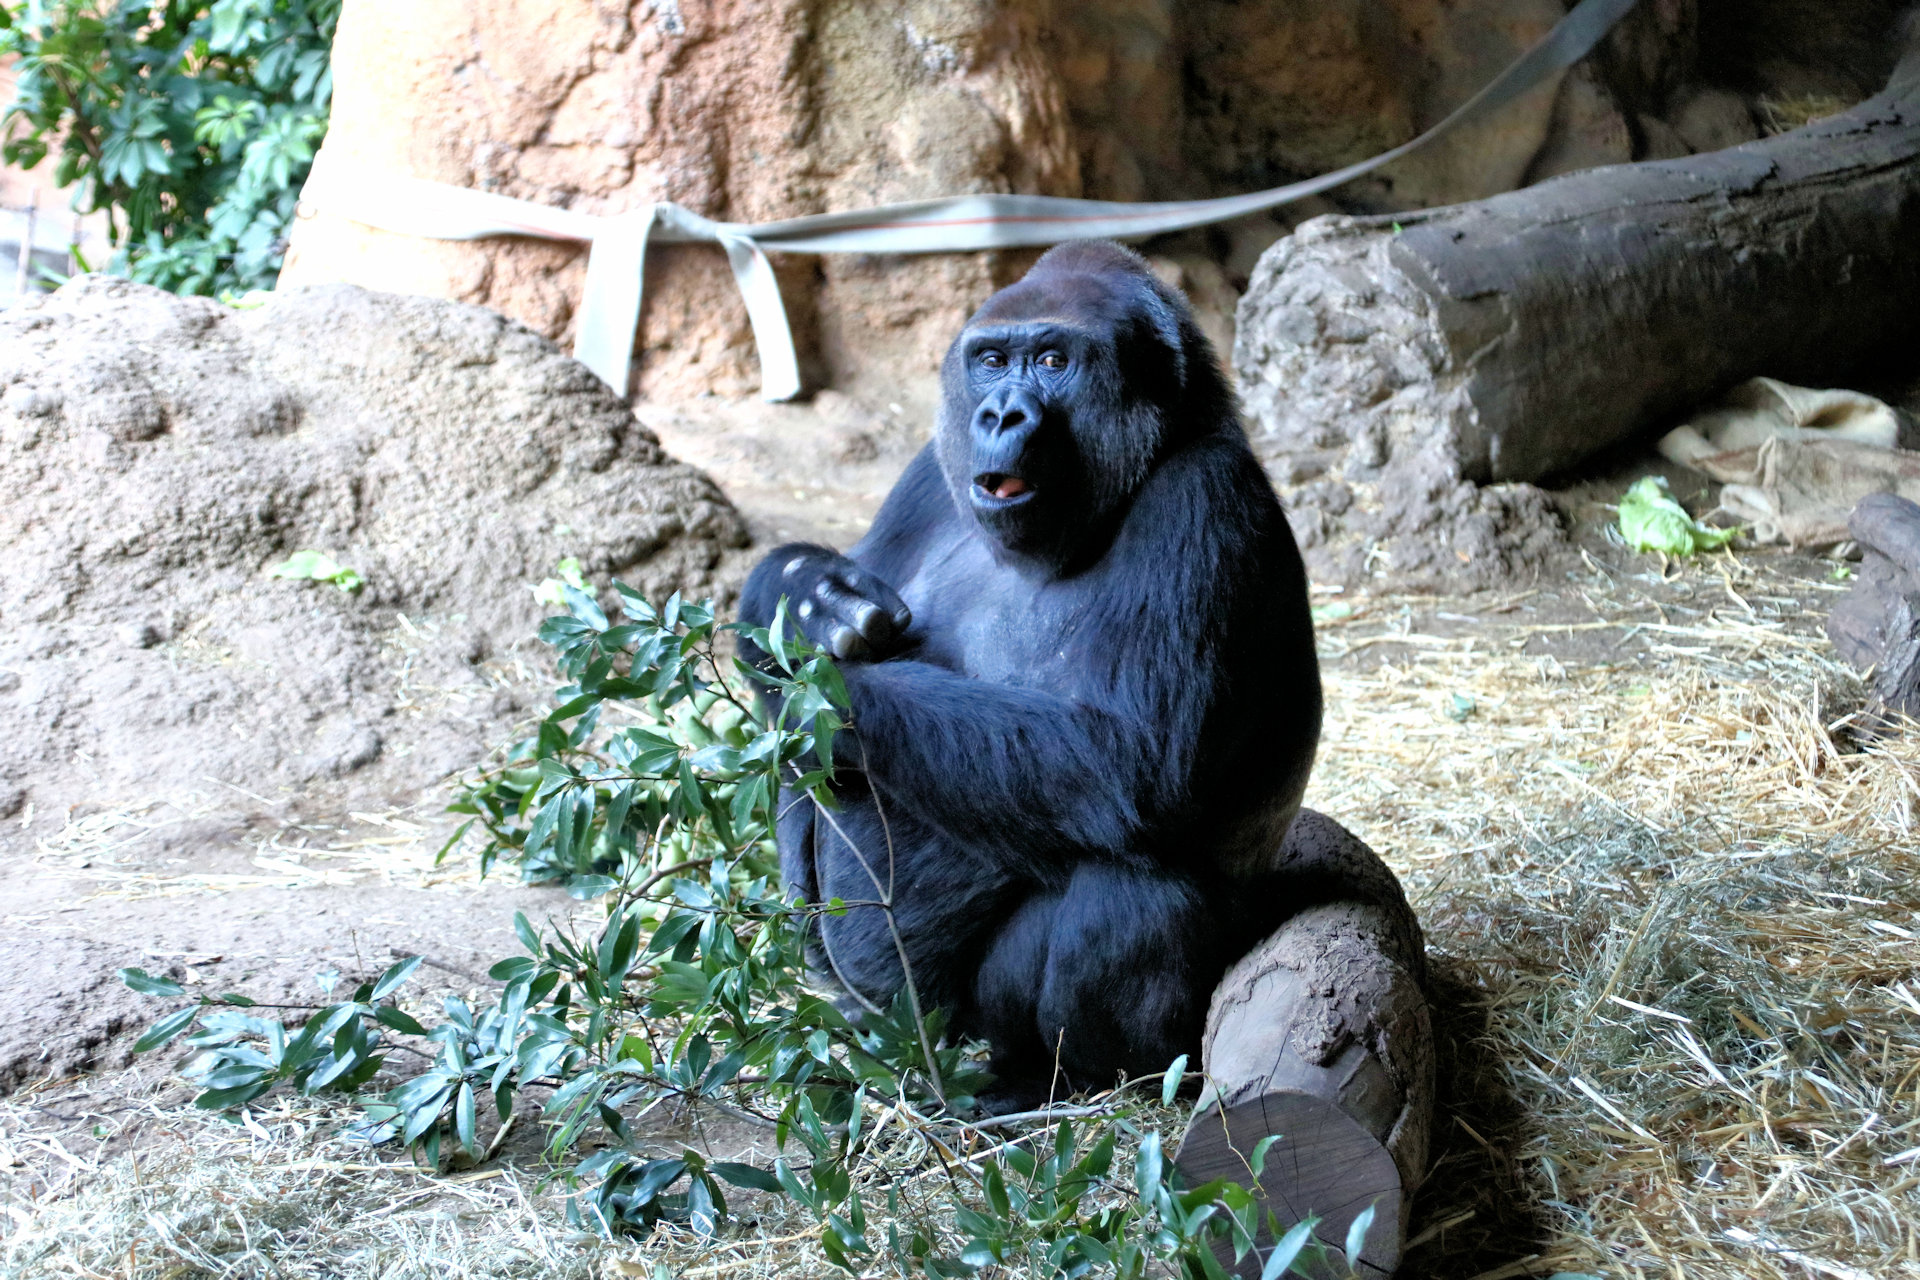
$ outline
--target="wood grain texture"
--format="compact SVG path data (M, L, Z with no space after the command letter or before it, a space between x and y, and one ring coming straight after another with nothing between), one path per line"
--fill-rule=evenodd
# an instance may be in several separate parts
M1316 1234L1338 1248L1353 1218L1371 1203L1376 1215L1360 1260L1364 1274L1390 1275L1399 1262L1409 1196L1424 1174L1435 1089L1432 1033L1424 991L1423 943L1417 923L1390 871L1366 845L1323 815L1304 810L1289 834L1276 892L1296 891L1313 905L1298 912L1231 970L1215 992L1203 1049L1208 1088L1176 1158L1190 1185L1223 1176L1255 1186L1248 1157L1263 1136L1278 1133L1256 1185L1284 1227L1311 1215L1322 1218ZM1262 1264L1251 1254L1238 1271L1254 1277Z

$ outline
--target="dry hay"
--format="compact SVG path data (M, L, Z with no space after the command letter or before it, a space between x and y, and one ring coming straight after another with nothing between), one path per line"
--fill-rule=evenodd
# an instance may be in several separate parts
M1524 599L1479 602L1481 618L1443 637L1413 633L1391 620L1406 601L1373 601L1324 629L1332 653L1389 646L1391 658L1328 670L1330 721L1310 803L1340 817L1397 865L1424 920L1441 979L1438 996L1451 1095L1436 1128L1442 1152L1419 1213L1432 1239L1409 1271L1492 1278L1564 1270L1699 1277L1920 1275L1914 1232L1920 1213L1920 853L1920 742L1910 737L1874 751L1849 751L1838 708L1858 705L1859 680L1832 661L1805 598L1825 583L1788 582L1729 557L1691 573L1719 603L1679 620L1627 583L1595 582L1590 620L1558 627L1520 622ZM1571 630L1605 635L1620 657L1582 662L1523 652L1534 637Z
M1768 135L1778 135L1844 112L1856 104L1858 100L1828 94L1809 93L1762 96L1756 103Z
M658 1223L647 1240L610 1243L565 1223L563 1186L544 1180L550 1170L536 1158L436 1176L391 1150L373 1151L342 1132L338 1106L284 1096L232 1119L165 1104L152 1095L101 1112L70 1096L58 1108L112 1118L99 1136L146 1125L134 1156L97 1161L67 1150L33 1113L47 1111L31 1092L0 1101L0 1187L9 1187L6 1169L35 1168L8 1189L35 1182L35 1196L11 1195L0 1223L0 1273L10 1277L218 1277L264 1275L382 1280L562 1280L666 1274L688 1280L717 1276L844 1277L817 1248L819 1227L784 1198L730 1189L734 1221L718 1240L700 1240L684 1227ZM955 1131L904 1108L873 1103L857 1146L869 1213L893 1196L907 1212L936 1214L948 1203L949 1162L937 1158L927 1136L938 1127L945 1151L973 1161L1012 1145L1005 1133ZM710 1130L695 1115L677 1141L766 1165L777 1155L769 1133ZM1153 1103L1106 1095L1089 1105L1063 1108L1070 1115L1125 1108L1136 1124L1177 1133L1184 1116ZM1116 1164L1129 1169L1138 1144L1123 1139ZM948 1231L942 1247L956 1252L965 1239Z
M1407 1275L1483 1280L1566 1271L1693 1278L1920 1276L1920 850L1920 734L1865 752L1848 745L1844 710L1858 704L1860 681L1832 661L1817 626L1833 584L1725 557L1650 581L1595 574L1566 593L1445 601L1320 596L1330 721L1310 803L1353 827L1401 871L1429 929L1444 1080L1434 1172L1417 1205ZM0 1269L19 1275L246 1275L246 1248L269 1255L282 1275L598 1275L783 1276L832 1274L801 1217L779 1202L749 1198L747 1222L716 1244L667 1231L616 1251L566 1229L528 1161L508 1176L435 1187L389 1153L347 1148L319 1120L284 1107L267 1135L166 1111L181 1138L162 1154L71 1170L64 1190L13 1211ZM869 1204L914 1170L912 1125L880 1126L900 1147L877 1149ZM42 1123L20 1105L2 1130L17 1162L66 1168L30 1145ZM1581 621L1551 620L1568 599L1586 602Z
M443 799L377 812L351 810L335 819L282 819L246 839L252 872L219 872L187 865L188 859L154 860L149 846L174 831L190 833L205 815L218 812L218 802L201 793L173 793L69 817L61 829L36 841L34 863L50 877L73 881L80 890L76 904L105 899L131 900L263 888L300 888L368 883L425 889L453 885L476 887L481 881L477 858L461 851L443 851L446 824Z
M236 1122L144 1099L115 1118L112 1129L147 1123L145 1153L97 1163L34 1134L33 1098L0 1103L0 1166L50 1159L80 1194L49 1196L43 1204L8 1203L12 1221L0 1230L0 1274L24 1277L378 1276L385 1280L589 1280L604 1251L590 1235L568 1228L533 1189L536 1179L507 1166L435 1178L403 1159L329 1138L338 1125L339 1109L287 1098Z

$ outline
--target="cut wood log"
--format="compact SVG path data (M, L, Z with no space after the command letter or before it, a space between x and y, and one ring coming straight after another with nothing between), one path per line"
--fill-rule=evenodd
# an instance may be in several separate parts
M1910 46L1885 92L1848 111L1775 137L1697 156L1588 170L1474 203L1388 217L1316 219L1266 252L1240 305L1234 361L1258 448L1283 486L1325 476L1361 492L1333 495L1337 516L1367 524L1362 540L1404 539L1406 549L1387 549L1395 571L1423 562L1452 568L1501 550L1487 531L1455 536L1482 509L1460 483L1530 482L1564 472L1600 451L1661 428L1741 380L1759 374L1817 387L1841 384L1910 333L1912 303L1920 288L1920 51ZM1294 500L1312 539L1317 489Z
M1879 493L1861 500L1850 517L1849 529L1862 550L1862 561L1851 590L1833 608L1825 626L1840 655L1856 668L1873 671L1867 703L1857 724L1857 735L1869 741L1898 731L1920 716L1920 505L1892 493Z
M1400 1260L1409 1197L1424 1173L1433 1106L1434 1060L1421 932L1394 875L1365 844L1325 816L1304 809L1286 838L1286 862L1276 875L1273 891L1320 904L1301 910L1231 970L1215 992L1204 1040L1205 1092L1176 1159L1190 1186L1224 1176L1252 1187L1284 1228L1313 1215L1321 1218L1315 1234L1339 1250L1354 1219L1371 1205L1375 1214L1356 1265L1361 1275L1390 1276ZM1274 1238L1263 1231L1258 1248L1239 1263L1237 1275L1257 1277ZM1278 1135L1256 1179L1249 1160L1267 1135Z

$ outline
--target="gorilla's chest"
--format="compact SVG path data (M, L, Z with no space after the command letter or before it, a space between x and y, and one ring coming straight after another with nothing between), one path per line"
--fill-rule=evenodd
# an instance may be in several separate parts
M1036 582L999 563L979 544L967 539L950 548L945 555L927 557L911 578L897 588L915 615L908 636L914 647L911 656L982 680L1064 693L1069 661L1066 649L1081 611L1082 591L1059 581Z

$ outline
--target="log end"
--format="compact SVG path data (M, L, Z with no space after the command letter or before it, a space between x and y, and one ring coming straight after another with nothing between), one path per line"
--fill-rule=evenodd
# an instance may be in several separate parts
M1190 1187L1223 1177L1248 1186L1260 1202L1263 1224L1270 1209L1283 1229L1312 1215L1321 1218L1315 1235L1339 1257L1350 1225L1370 1204L1376 1211L1355 1269L1362 1276L1389 1277L1400 1262L1404 1233L1404 1189L1397 1164L1386 1146L1332 1100L1296 1091L1273 1091L1222 1108L1214 1105L1195 1115L1184 1137L1175 1162ZM1253 1250L1236 1266L1224 1240L1215 1246L1222 1267L1245 1280L1257 1280L1275 1239L1264 1227ZM1269 1150L1261 1178L1255 1181L1248 1159L1261 1138L1273 1133L1282 1136Z

